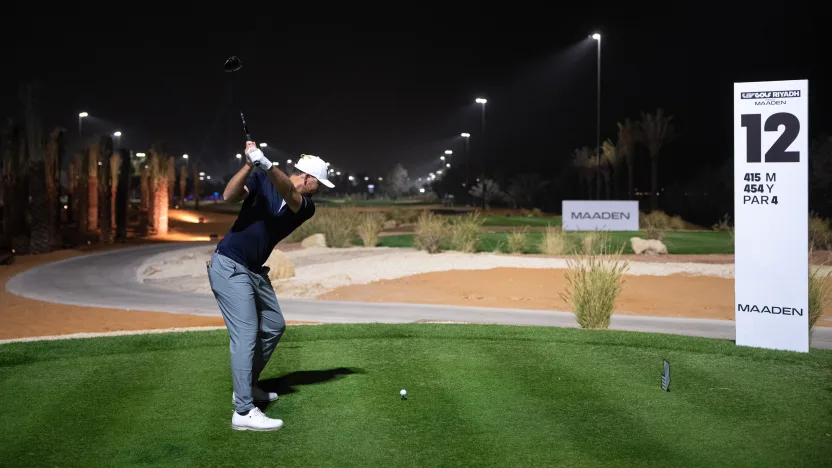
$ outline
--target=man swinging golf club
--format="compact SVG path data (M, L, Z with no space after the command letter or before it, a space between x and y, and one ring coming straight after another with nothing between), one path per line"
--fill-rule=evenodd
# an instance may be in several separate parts
M267 417L254 403L273 401L279 397L276 393L264 391L257 385L260 374L268 362L285 329L284 319L264 265L277 243L314 215L315 207L309 196L317 192L319 183L331 188L326 163L316 156L302 155L294 167L293 174L287 176L268 160L252 140L246 143L247 162L228 183L223 196L229 203L244 200L237 219L227 234L218 244L207 266L210 283L230 335L230 352L233 386L232 400L236 408L232 418L232 429L263 431L278 430L284 425L282 420Z

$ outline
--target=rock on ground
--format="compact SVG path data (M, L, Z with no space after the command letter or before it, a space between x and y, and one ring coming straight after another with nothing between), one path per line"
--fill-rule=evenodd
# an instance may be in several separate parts
M630 239L632 248L635 254L640 255L664 255L668 253L665 245L660 240L644 239L634 237Z
M295 275L295 270L292 262L283 252L274 249L264 265L269 268L268 277L271 281L294 277Z
M319 234L314 234L302 240L301 244L303 248L318 247L326 247L326 239L324 234L318 233Z

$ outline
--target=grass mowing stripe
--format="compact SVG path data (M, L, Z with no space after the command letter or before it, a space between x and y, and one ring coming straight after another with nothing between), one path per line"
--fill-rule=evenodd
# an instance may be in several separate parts
M130 401L132 415L129 422L131 431L115 433L110 445L123 448L110 456L118 465L151 465L161 463L186 463L201 456L200 444L211 439L219 427L228 428L233 407L230 402L231 397L230 378L226 378L228 362L227 348L219 345L196 354L188 350L156 351L154 356L143 364L157 369L150 378L153 384L141 399L134 399Z
M401 403L406 416L407 442L408 450L411 455L411 466L488 466L496 460L489 431L475 416L480 400L465 393L461 383L471 376L472 368L471 357L464 354L462 348L477 347L480 343L469 343L462 346L444 346L429 339L408 339L400 345L400 359L412 362L416 367L403 377L407 379L408 400ZM488 382L482 382L483 387L488 387Z
M549 465L590 466L664 466L674 460L681 466L691 466L686 459L676 456L669 443L653 432L632 408L644 386L617 385L619 376L606 374L602 370L609 369L612 362L623 361L623 366L616 369L622 377L629 377L632 365L623 353L612 352L607 348L589 345L565 345L552 343L542 347L526 346L507 349L495 346L490 354L489 367L497 366L505 360L505 356L521 353L526 357L525 365L514 365L506 369L505 381L513 383L508 394L533 402L533 408L517 417L525 417L529 439L537 439L539 447L529 447L528 454L538 453L548 448L553 453L563 453L563 459L547 461ZM532 417L535 413L546 417Z
M115 452L122 448L111 443L114 437L134 430L130 418L134 413L129 407L136 400L144 398L153 387L153 376L158 375L165 366L157 361L155 366L143 366L131 367L131 358L116 355L101 357L93 362L76 359L32 366L37 372L28 379L22 379L12 394L18 398L24 395L34 395L38 396L26 410L35 413L35 424L28 428L23 438L6 460L17 460L24 467L31 458L31 451L36 447L35 452L39 462L55 466L77 462L79 466L109 466L111 452ZM44 375L49 375L49 382L75 381L74 386L50 385L42 379ZM74 434L71 438L64 434Z
M472 466L562 466L573 461L575 451L567 444L563 444L557 421L541 415L548 415L547 404L552 398L551 394L542 397L527 390L537 384L530 382L526 375L519 375L518 369L537 366L537 361L528 359L529 342L514 342L506 343L501 340L479 340L456 347L457 354L443 357L444 362L437 360L433 372L439 372L445 378L455 400L452 405L465 411L465 418L479 443L476 451L469 455ZM506 355L511 353L510 366L506 366Z
M823 441L830 429L832 351L814 350L807 354L738 347L729 341L644 333L485 325L365 325L290 326L265 372L263 386L280 385L282 398L265 411L286 421L286 427L275 433L232 432L227 331L110 338L76 342L25 343L0 346L0 404L11 409L47 388L46 405L25 407L32 417L0 414L0 458L5 466L191 466L198 461L205 466L301 465L308 466L364 466L557 465L563 466L740 465L767 465L791 461L793 466L822 465L832 455L832 444ZM662 357L668 357L674 367L673 392L665 393L658 388ZM746 390L715 397L703 390L718 385ZM342 366L360 371L349 376L337 371ZM399 388L408 388L408 401L400 401ZM30 427L19 435L19 420ZM26 447L37 447L36 456L29 456ZM93 416L112 419L99 425ZM53 385L66 380L68 388ZM104 412L85 412L103 406ZM56 426L41 430L43 422Z
M829 416L832 408L832 392L818 394L813 387L818 382L829 381L830 372L810 364L750 362L732 357L716 357L706 360L680 356L678 369L682 369L685 385L683 394L687 400L696 405L699 412L710 416L709 433L721 428L725 435L711 440L711 445L735 456L739 465L743 459L753 459L757 454L743 443L743 439L751 436L767 449L766 459L769 466L824 466L832 452L832 436L832 420ZM724 453L716 460L725 461ZM733 417L726 420L727 413L733 413ZM722 453L717 449L712 453Z

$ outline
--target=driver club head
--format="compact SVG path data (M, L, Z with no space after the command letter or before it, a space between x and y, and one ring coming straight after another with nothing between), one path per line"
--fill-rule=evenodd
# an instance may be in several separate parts
M235 56L231 56L225 61L224 68L224 72L233 72L238 70L242 67L242 63L239 58Z

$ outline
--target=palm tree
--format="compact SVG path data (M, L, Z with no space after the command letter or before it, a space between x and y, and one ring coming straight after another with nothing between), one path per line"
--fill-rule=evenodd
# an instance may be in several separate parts
M3 204L3 236L5 241L11 243L21 230L20 216L22 212L19 200L19 194L20 175L17 144L18 142L17 129L10 120L0 134L0 157L2 157L2 180L0 180L1 193Z
M110 171L110 186L111 226L114 230L117 226L117 197L119 182L119 178L121 163L121 156L119 151L115 151L110 158L110 163L109 167Z
M659 108L655 114L646 114L642 112L642 117L639 123L639 141L646 146L651 159L651 210L658 210L658 171L659 153L664 144L673 138L675 130L671 121L674 117L670 115L665 115L663 109Z
M195 206L195 210L199 211L200 188L199 179L198 168L197 170L198 165L195 160L192 166L193 170L193 175L192 173L193 181L193 187Z
M616 146L617 154L627 166L628 176L628 190L627 195L628 199L632 200L634 195L634 145L637 138L638 129L629 118L626 118L623 124L619 122L617 125L619 130Z
M168 160L173 158L168 157L155 146L150 149L149 161L150 171L150 182L149 186L151 195L152 205L152 222L153 230L156 235L166 235L168 230L168 198L169 194L168 185L169 178L168 173L170 166Z
M168 167L167 166L168 186L168 196L167 200L169 209L173 207L174 194L176 174L175 167L175 161L173 157L169 157L167 161Z
M98 147L98 153L99 157L98 166L98 190L99 212L99 228L106 243L113 243L113 238L111 200L112 202L110 185L111 179L111 170L109 166L113 151L113 138L107 134L99 138Z
M87 214L86 218L87 224L87 231L91 233L99 233L98 211L99 207L98 202L98 174L99 168L98 163L100 159L100 150L99 145L94 143L89 146L87 154L86 166L87 184L87 199L86 197Z
M22 87L20 97L24 106L26 145L28 149L29 169L29 189L30 239L29 252L35 254L51 252L51 232L46 183L45 174L44 143L43 130L36 87L28 83Z
M586 184L588 195L588 199L592 200L592 182L595 177L594 168L597 167L597 162L592 151L588 147L584 146L573 151L572 156L572 164L577 170L581 178Z
M61 215L60 214L60 166L63 150L63 137L65 130L62 128L54 128L50 133L47 141L44 155L45 165L46 188L48 205L47 204L51 243L54 248L60 246L60 231L59 231Z
M180 194L180 201L179 206L180 204L181 209L185 209L186 186L187 178L187 167L183 165L180 169L180 180L179 184Z
M497 183L491 179L484 179L471 188L470 193L472 196L478 199L482 199L485 209L490 209L490 202L501 197L502 193Z
M607 181L607 189L608 199L613 199L617 198L619 191L619 171L621 164L621 160L618 156L616 146L608 139L602 143L602 157L604 165L605 165L604 170L605 175L609 174L610 176L606 177ZM609 179L611 175L613 184L612 191L612 196L610 197Z
M77 153L70 166L71 180L68 188L72 198L72 203L71 207L73 220L75 221L78 232L86 232L87 228L86 193L86 172L85 168L86 154L86 149L81 152Z

